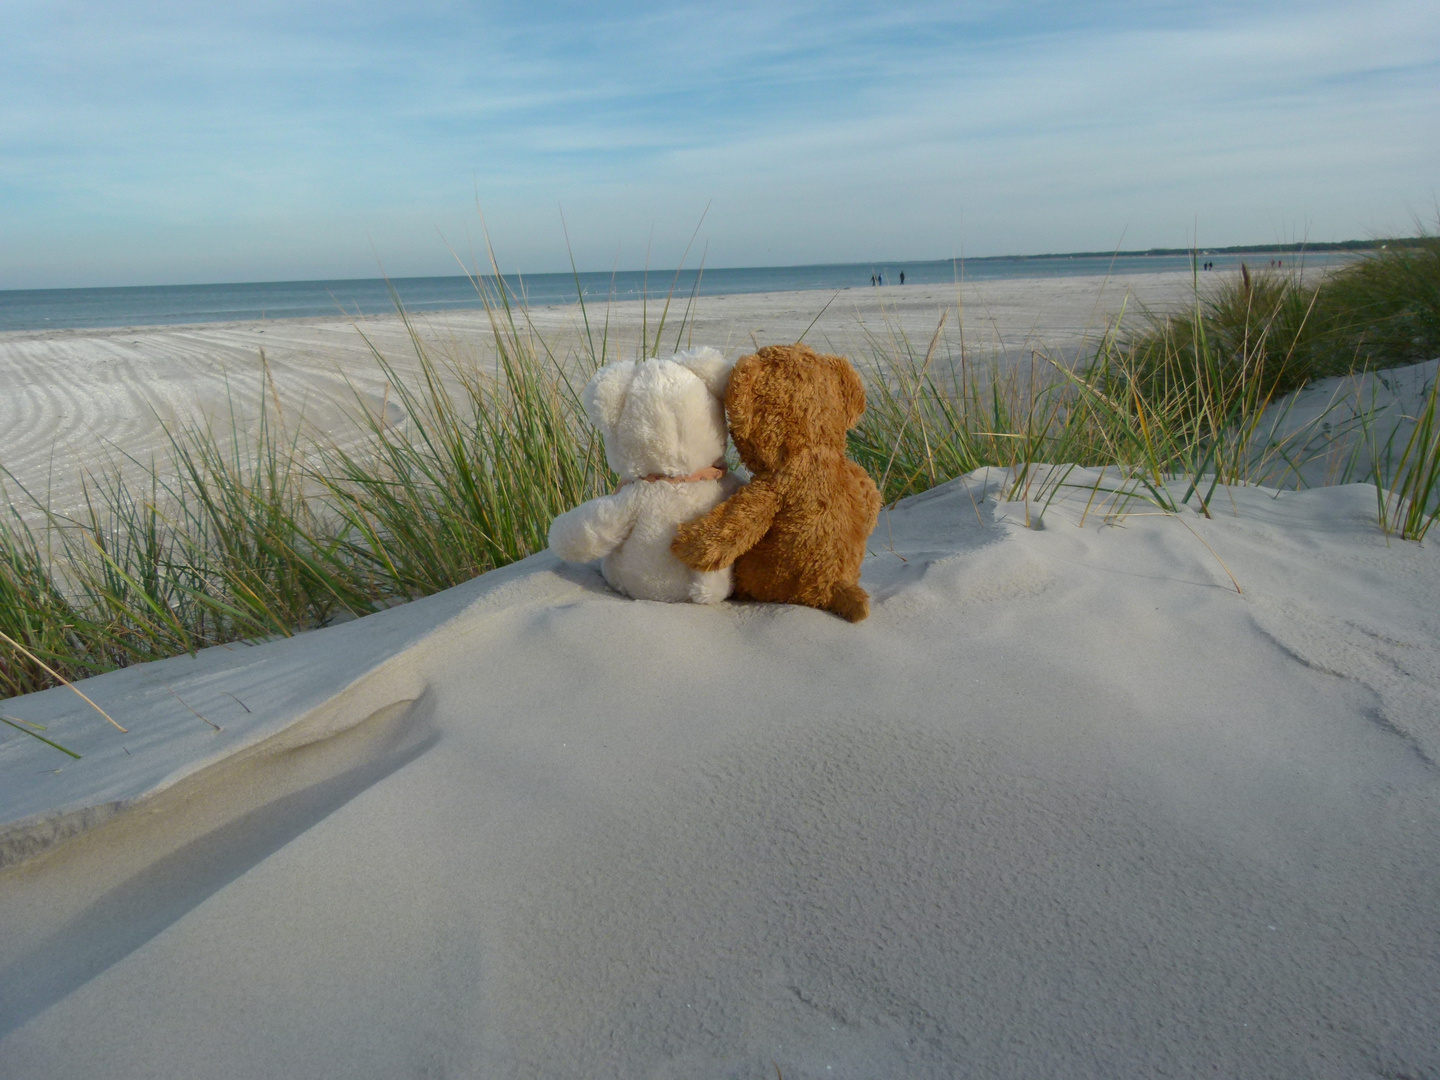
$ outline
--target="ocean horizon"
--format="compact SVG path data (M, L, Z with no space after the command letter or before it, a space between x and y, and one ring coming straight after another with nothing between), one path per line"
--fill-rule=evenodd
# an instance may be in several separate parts
M394 313L398 302L409 313L456 311L483 307L476 280L462 275L447 276L23 290L0 290L0 332L238 322L311 317L360 317ZM590 304L647 299L663 303L668 296L682 302L690 296L843 289L903 284L929 285L968 281L1187 271L1193 266L1191 254L1085 254L766 267L566 273L487 275L481 280L494 298L502 281L510 301L534 306L573 303L579 298ZM1243 261L1259 269L1279 257L1287 268L1322 268L1355 258L1354 252L1297 253L1260 249L1250 252L1200 253L1219 272L1238 270Z

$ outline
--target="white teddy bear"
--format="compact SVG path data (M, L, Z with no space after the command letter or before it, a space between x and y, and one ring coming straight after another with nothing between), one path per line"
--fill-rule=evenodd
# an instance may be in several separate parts
M732 571L699 572L684 565L669 550L679 524L698 518L731 495L741 484L725 471L724 454L727 433L723 402L732 364L713 348L701 347L676 354L673 358L612 363L597 370L581 396L586 413L602 434L608 463L623 481L616 493L596 498L558 516L549 528L549 546L566 562L582 563L600 559L603 576L614 589L635 599L719 603L731 593Z

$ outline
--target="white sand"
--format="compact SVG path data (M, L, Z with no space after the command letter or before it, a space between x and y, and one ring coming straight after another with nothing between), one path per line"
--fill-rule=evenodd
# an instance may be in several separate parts
M103 468L108 460L165 461L169 446L160 422L187 423L207 415L227 429L231 402L237 407L242 431L249 426L262 385L259 352L263 349L288 420L302 413L323 436L345 442L358 391L366 409L397 408L358 325L402 376L415 371L414 350L398 317L279 320L188 326L0 333L0 466L59 513L72 513L81 506L80 470ZM693 340L738 355L759 343L789 342L808 332L807 340L860 359L868 355L871 335L885 341L904 335L922 356L944 309L950 309L946 334L978 360L1028 361L1033 348L1068 356L1125 306L1178 307L1194 294L1188 272L1125 276L1030 279L967 284L962 288L930 286L702 297L693 312ZM484 367L495 361L491 324L483 311L416 316L416 326L436 355ZM609 307L609 355L635 355L644 328L653 343L661 306L630 301ZM535 330L563 357L580 346L581 318L577 305L535 308L530 314ZM671 344L685 304L677 301L668 316L664 343ZM590 307L594 342L599 349L607 309Z
M955 482L907 501L882 519L865 572L875 614L857 627L810 609L728 604L715 609L628 601L545 553L437 597L287 642L211 652L91 679L86 689L132 730L122 737L62 689L6 704L86 755L74 764L23 735L0 739L0 822L16 856L53 833L53 816L167 791L0 874L0 1077L775 1077L1424 1077L1440 1072L1440 548L1386 539L1375 527L1373 489L1234 490L1234 516L1133 516L1107 527L1078 500L1049 509L1042 531L1024 528L1024 507L996 504L994 474ZM174 694L226 729L213 733ZM1238 595L1207 542L1245 588Z
M1375 461L1382 462L1381 475L1393 475L1395 465L1415 431L1416 421L1440 372L1440 359L1347 377L1319 380L1271 405L1259 427L1260 441L1273 444L1268 475L1275 486L1294 486L1297 475L1305 486L1321 486L1367 479L1373 475ZM1281 453L1299 466L1285 467Z

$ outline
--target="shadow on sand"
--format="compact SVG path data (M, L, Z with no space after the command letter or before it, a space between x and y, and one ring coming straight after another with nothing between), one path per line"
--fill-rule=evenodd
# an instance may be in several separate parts
M297 748L236 763L222 762L49 855L36 871L60 889L83 887L86 881L116 877L115 860L129 858L142 865L119 869L124 879L82 910L43 930L39 942L12 955L0 974L0 1038L19 1027L129 955L211 896L367 789L424 753L439 739L424 695L417 699L392 703L337 736Z

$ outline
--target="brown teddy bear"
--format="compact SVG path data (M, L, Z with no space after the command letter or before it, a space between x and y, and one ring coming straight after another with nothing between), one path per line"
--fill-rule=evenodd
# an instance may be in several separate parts
M846 359L797 345L764 347L736 362L724 400L732 438L742 461L753 474L750 483L699 519L680 526L671 549L679 559L697 570L712 571L734 565L734 596L744 599L800 604L830 611L854 623L868 617L869 595L858 585L866 540L877 521L882 498L865 470L846 458L846 431L857 423L865 408L864 384Z

